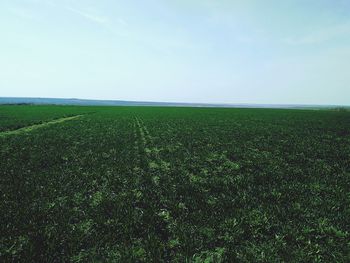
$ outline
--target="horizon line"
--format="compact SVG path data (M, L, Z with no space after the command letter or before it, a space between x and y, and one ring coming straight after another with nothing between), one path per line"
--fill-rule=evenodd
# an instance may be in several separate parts
M98 99L86 98L66 97L68 98L60 97L29 97L7 96L0 96L0 99L36 99L69 100L86 101L109 102L121 102L140 103L171 104L198 105L216 105L229 106L242 105L240 106L248 105L271 106L304 106L311 107L315 106L322 107L350 107L350 105L340 104L326 104L304 103L260 103L252 102L254 103L244 102L235 103L233 102L181 102L177 101L173 102L169 101L162 101L140 100L135 100L113 99Z

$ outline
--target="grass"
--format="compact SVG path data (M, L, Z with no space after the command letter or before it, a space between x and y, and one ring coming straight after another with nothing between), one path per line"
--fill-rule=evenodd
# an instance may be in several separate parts
M10 130L69 116L84 115L79 118L0 138L0 190L1 196L0 233L0 258L2 262L53 262L57 261L84 262L228 262L349 262L350 253L349 233L350 217L350 112L335 111L248 109L182 108L142 107L104 107L0 106L0 126L2 130Z

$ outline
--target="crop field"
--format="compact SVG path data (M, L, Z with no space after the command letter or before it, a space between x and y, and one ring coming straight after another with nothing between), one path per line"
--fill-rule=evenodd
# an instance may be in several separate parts
M31 106L0 106L0 262L350 262L350 112L318 110L246 109L203 108Z

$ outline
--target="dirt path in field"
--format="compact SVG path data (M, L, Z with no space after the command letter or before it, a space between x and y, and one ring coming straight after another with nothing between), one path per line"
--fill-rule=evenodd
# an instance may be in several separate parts
M157 231L156 235L160 238L166 236L171 236L172 234L169 229L175 224L171 212L168 208L167 198L169 190L166 186L170 183L171 164L162 159L160 153L161 149L156 146L156 138L152 136L143 120L141 118L135 117L135 122L134 126L138 140L136 148L139 150L140 165L140 169L138 173L138 183L136 187L140 196L139 209L144 212L143 216L148 229L147 232L154 232L154 226L148 222L157 222ZM143 209L147 206L147 210Z
M55 124L56 124L72 120L82 117L84 115L76 115L74 116L56 119L54 120L39 124L32 125L13 130L8 131L0 132L0 138L3 137L5 137L11 135L21 134L25 133L41 128Z
M136 117L135 116L136 122L136 124L138 128L141 138L142 142L145 148L148 144L152 143L153 140L147 128L144 124L142 120Z
M140 135L141 140L144 148L145 146L146 148L147 142L145 134L143 127L139 118L135 117L136 123L137 128Z
M146 158L150 161L162 162L161 158L159 156L159 151L154 142L154 138L151 136L149 131L147 127L144 123L142 119L135 117L137 130L140 135L141 142L142 146L142 151L145 152Z
M143 135L143 131L138 118L136 117L135 116L135 120L133 123L133 135L135 139L134 145L134 149L137 157L136 160L136 164L135 162L136 167L140 168L142 165L142 155L144 154L144 150L146 146L146 140L144 136Z

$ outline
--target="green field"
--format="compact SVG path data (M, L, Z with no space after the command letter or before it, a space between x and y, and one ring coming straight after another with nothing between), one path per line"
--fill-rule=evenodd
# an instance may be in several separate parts
M240 109L208 108L25 106L0 106L0 262L350 262L350 113L321 110Z

